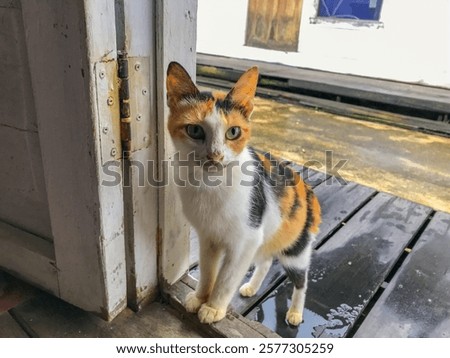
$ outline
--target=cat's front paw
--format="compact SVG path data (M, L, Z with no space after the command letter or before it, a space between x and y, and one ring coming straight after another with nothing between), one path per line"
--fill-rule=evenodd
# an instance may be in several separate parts
M185 307L187 312L193 313L197 313L199 310L201 306L201 305L206 301L201 299L196 296L196 292L194 291L195 292L191 292L186 296L185 301Z
M289 309L286 315L286 319L290 325L297 326L301 323L303 319L303 316L302 312L296 310L290 309Z
M251 297L255 295L257 290L249 283L246 283L242 285L239 290L240 294L245 297Z
M208 304L203 304L198 312L198 316L201 323L211 324L211 323L219 321L225 317L226 315L226 309L216 309L207 305Z

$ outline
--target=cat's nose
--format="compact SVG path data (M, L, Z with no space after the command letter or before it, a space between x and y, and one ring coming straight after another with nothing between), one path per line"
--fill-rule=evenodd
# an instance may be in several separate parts
M217 162L221 162L223 160L224 156L222 153L216 152L211 153L207 154L207 159L213 161Z

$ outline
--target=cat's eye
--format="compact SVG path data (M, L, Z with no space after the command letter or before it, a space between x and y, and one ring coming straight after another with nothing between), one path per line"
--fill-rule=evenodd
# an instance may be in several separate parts
M186 126L186 133L192 138L197 140L201 140L205 139L205 133L203 129L200 125L194 125L190 124Z
M241 128L237 126L235 126L228 129L225 135L228 140L235 140L239 138L241 134Z

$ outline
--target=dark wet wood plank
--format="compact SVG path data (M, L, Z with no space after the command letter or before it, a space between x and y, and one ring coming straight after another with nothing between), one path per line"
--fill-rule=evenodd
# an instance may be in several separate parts
M167 305L156 302L150 304L137 313L127 309L122 312L111 322L107 322L92 314L77 308L55 297L45 294L41 295L18 306L12 310L15 316L33 337L61 338L93 337L122 337L126 338L173 337L189 337L196 338L206 336L197 330L189 320L183 319L179 312Z
M322 222L320 226L320 231L317 237L315 246L317 246L334 231L341 226L341 223L346 221L349 217L366 203L376 192L376 190L353 182L349 182L345 185L334 177L333 176L315 188L314 191L318 198L321 206L322 214Z
M8 312L4 312L0 313L0 338L27 338L28 336L25 332L11 316Z
M343 227L317 251L310 270L309 285L303 323L297 328L290 327L284 322L284 318L292 288L291 284L286 281L281 285L249 314L249 318L257 320L284 337L344 337L369 301L382 283L408 244L424 223L432 209L384 193L380 193L349 220L347 224Z
M389 284L356 333L354 337L450 337L450 213L437 212L425 230L399 270Z

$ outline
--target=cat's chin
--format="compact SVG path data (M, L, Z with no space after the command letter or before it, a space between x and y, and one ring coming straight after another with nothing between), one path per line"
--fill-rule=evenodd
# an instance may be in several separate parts
M205 172L214 173L221 173L227 166L227 164L221 162L217 162L207 161L202 164L202 168Z

